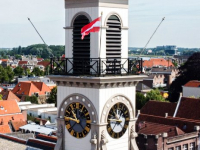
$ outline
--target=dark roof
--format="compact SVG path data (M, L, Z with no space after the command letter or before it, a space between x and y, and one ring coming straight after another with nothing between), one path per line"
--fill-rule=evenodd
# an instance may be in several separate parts
M45 150L54 150L54 148L56 144L51 142L43 141L45 140L33 139L28 139L27 143L25 143L29 146L35 147L38 148Z
M176 126L182 130L187 133L195 131L194 130L194 126L198 125L198 126L200 125L200 121L198 120L189 119L174 117L166 117L168 118L157 116L145 114L140 114L138 119L137 122L137 123L143 121L151 122L156 123L163 124L167 125Z
M41 134L39 134L35 136L37 137L35 138L47 141L56 143L57 141L57 137L53 136L49 136Z
M152 68L151 72L162 72L169 73L170 72L171 73L173 69L171 68Z
M154 135L156 135L161 134L165 132L168 133L168 137L170 137L184 134L184 132L182 130L175 126L161 124L150 122L142 121L137 124L139 132L138 130L138 134Z
M191 119L200 120L200 99L190 98L182 97L179 107L179 108L177 112L176 117Z
M176 108L176 105L178 104L174 103L165 102L153 101L148 101L143 107L140 112L140 113L145 114L147 114L152 115L165 117L165 113L168 113L168 116L173 116Z

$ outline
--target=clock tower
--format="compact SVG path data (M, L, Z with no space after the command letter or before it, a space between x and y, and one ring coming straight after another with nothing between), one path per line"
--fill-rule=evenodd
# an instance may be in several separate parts
M65 58L59 59L51 58L51 73L50 78L57 83L57 102L58 112L57 125L58 129L57 133L58 139L55 149L58 150L138 150L135 140L137 134L135 130L136 115L135 114L136 103L135 98L135 88L138 82L142 80L145 76L137 74L142 71L142 60L128 59L128 0L65 0L65 8L66 24L64 28L66 37L65 42ZM91 33L81 40L81 28L101 15L101 30L97 33Z

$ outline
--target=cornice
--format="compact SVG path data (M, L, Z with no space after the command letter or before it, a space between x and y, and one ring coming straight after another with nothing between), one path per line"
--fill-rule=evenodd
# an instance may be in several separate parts
M141 81L148 76L143 75L125 76L121 76L103 77L88 77L66 76L56 75L47 76L59 86L75 87L90 88L95 88L99 89L104 88L110 88L123 87L127 87L136 86L140 80Z

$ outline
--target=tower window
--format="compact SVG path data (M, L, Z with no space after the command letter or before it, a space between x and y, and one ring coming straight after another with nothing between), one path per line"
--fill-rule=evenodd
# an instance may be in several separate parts
M87 24L89 23L89 19L85 16L83 15L78 15L74 21L73 26L73 68L74 74L79 74L81 73L86 74L90 72L89 62L90 58L90 35L85 36L83 41L82 39L81 41L81 28Z

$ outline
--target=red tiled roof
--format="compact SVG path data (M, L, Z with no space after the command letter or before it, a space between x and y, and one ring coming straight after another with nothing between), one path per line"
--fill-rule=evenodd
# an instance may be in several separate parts
M192 80L194 81L190 81L183 86L187 87L200 87L200 81L196 80Z
M155 135L162 134L164 132L168 133L168 137L170 137L184 134L184 132L180 129L178 127L167 125L161 124L150 122L142 121L144 122L140 122L137 124L139 129L138 133L140 134Z
M0 59L3 63L4 62L8 61L8 59Z
M38 62L39 61L45 60L42 58L37 58Z
M20 99L11 91L2 91L0 94L2 94L3 98L2 96L3 100L17 100L19 103Z
M45 92L49 92L51 91L50 89L45 83L41 82L34 82L28 81L26 82L19 82L12 91L17 95L25 95L30 96L35 93L38 93L40 95L45 95Z
M46 93L44 92L51 92L51 90L45 83L41 82L31 82L40 90L40 94L43 95Z
M161 116L165 117L165 113L168 113L168 116L173 116L174 112L175 112L176 106L178 104L174 103L165 102L153 101L148 101L142 108L140 112L143 114L155 115L156 116Z
M21 112L19 107L16 101L14 100L1 100L0 103L0 115L6 114L19 113Z
M0 125L0 133L11 133L11 130L8 124L4 125Z
M42 62L38 62L37 65L41 65L45 67L49 66L50 64L50 62L48 61L40 61Z
M191 119L198 120L200 121L200 99L190 98L182 97L179 107L178 111L177 112L176 117Z
M19 82L14 88L12 91L14 94L19 95L25 95L30 96L35 93L39 93L40 91L35 85L30 82Z
M24 65L28 63L28 61L19 61L18 65Z
M168 67L173 66L174 67L173 63L169 60L169 61L162 58L155 58L148 60L144 60L143 63L143 67L147 67L152 68L154 66L163 66Z
M19 121L11 121L12 124L16 132L17 131L18 131L20 127L26 125L27 124L26 121L21 120Z
M157 116L144 114L140 114L138 119L137 122L137 123L143 121L151 122L156 123L163 124L167 125L176 126L181 129L185 132L187 133L195 131L194 130L194 126L197 125L199 126L200 125L200 121L198 120L187 119L175 117L166 117L168 118Z

